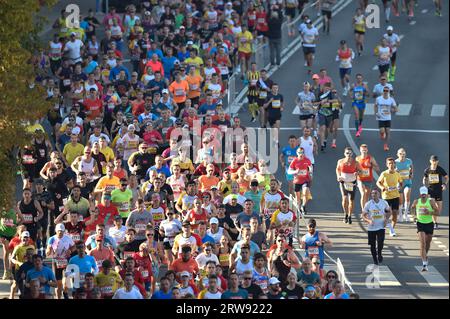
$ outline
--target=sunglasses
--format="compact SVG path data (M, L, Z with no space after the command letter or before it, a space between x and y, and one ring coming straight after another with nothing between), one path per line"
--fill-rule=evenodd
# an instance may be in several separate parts
M320 262L314 262L315 265L320 265Z
M278 242L284 242L284 239L280 239L278 240L276 241Z
M153 233L149 233L145 235L148 237L153 236L155 235Z
M169 213L166 214L168 215L174 215L174 213L173 212L169 212Z
M244 280L252 280L252 278L244 278Z
M337 277L335 276L331 275L333 276L328 276L326 277L330 279L334 279Z

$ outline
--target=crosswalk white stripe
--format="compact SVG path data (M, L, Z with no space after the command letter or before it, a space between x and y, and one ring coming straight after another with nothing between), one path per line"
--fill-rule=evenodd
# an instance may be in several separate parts
M398 112L395 114L398 116L409 116L410 113L412 108L412 104L399 104L398 107Z
M333 264L329 264L331 265L324 265L323 269L325 273L326 273L331 270L338 272L337 271L337 266Z
M367 115L375 115L374 108L374 103L367 103L366 106L364 114Z
M400 282L397 280L395 276L389 268L388 266L379 266L378 269L379 273L378 274L378 281L381 287L382 286L402 286Z
M433 104L432 107L431 112L431 116L434 117L440 117L444 116L446 109L446 105L438 104Z
M298 105L297 104L292 114L295 115L300 115L300 109Z
M442 275L437 271L435 267L431 266L428 266L428 271L426 272L422 272L422 267L418 266L415 266L416 270L421 274L431 287L448 287L449 285L448 283Z

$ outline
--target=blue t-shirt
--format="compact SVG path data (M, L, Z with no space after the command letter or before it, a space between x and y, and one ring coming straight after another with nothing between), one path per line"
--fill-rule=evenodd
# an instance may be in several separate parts
M163 173L164 173L166 177L170 177L171 175L170 169L166 166L163 166L159 169L155 167L157 166L152 166L147 170L146 177L148 179L152 170L156 170L158 174L162 172Z
M239 240L234 246L231 252L231 254L235 253L239 256L240 256L241 248L244 243L244 241L243 240ZM255 242L251 241L250 242L250 253L251 257L260 252L260 248L259 247Z
M183 61L190 57L190 53L191 52L187 51L184 53L180 51L179 53L178 51L177 57L179 61L180 59L180 62L185 62Z
M177 58L173 56L171 57L163 57L162 59L162 63L163 65L165 78L170 78L170 75L174 67L175 62L177 59Z
M323 298L326 299L336 299L333 293L330 293L328 294ZM340 296L342 297L338 299L350 299L349 295L346 293L345 293Z
M170 291L167 293L163 293L162 291L158 290L152 295L151 299L172 299L172 291Z
M319 283L320 283L320 276L315 272L311 272L311 274L305 274L303 270L302 270L297 273L297 281L301 282L302 287L303 286L305 285L307 286L309 285L314 286L314 284Z
M297 153L296 153L299 146L292 148L289 146L285 146L281 151L284 157L286 167L286 171L287 171L289 167L291 162L297 157Z
M78 266L81 274L92 273L93 270L95 274L98 272L98 268L94 257L89 255L85 255L82 259L77 255L69 259L69 264L73 264Z
M147 59L151 59L153 55L153 54L157 54L159 59L163 59L163 54L161 50L160 49L150 50L152 49L148 50L147 55Z
M209 242L214 245L215 245L215 241L214 238L210 237L212 236L206 235L202 238L202 243L205 244L203 243Z
M104 245L105 247L110 246L114 249L118 248L117 247L117 244L113 237L108 236L110 235L105 235L104 238ZM96 234L89 236L85 244L86 247L90 245L92 250L93 249L96 247L96 242L95 240Z
M221 299L248 299L248 294L247 290L239 288L238 292L231 292L230 290L226 290L221 296Z
M56 281L55 275L52 270L48 267L44 265L41 271L39 271L34 268L33 268L27 272L26 277L26 281L29 282L33 279L38 279L36 278L42 277L47 281ZM41 287L41 292L45 293L46 294L50 294L50 285L46 284L42 286Z
M199 109L199 113L203 115L206 114L207 114L208 111L215 111L217 109L217 105L214 103L210 105L206 104L202 104Z

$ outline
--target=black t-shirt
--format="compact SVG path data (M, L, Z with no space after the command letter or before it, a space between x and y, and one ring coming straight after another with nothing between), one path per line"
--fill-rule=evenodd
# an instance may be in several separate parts
M282 294L285 299L302 299L303 295L304 295L304 291L302 287L298 285L297 284L293 290L288 289L287 286L282 289Z
M267 98L266 103L270 100L272 99L272 101L268 106L267 110L268 112L268 116L273 118L280 117L281 117L281 109L283 101L283 96L280 94L274 95L271 93L269 93Z
M424 172L424 177L428 179L429 189L429 190L434 191L438 191L442 190L443 178L448 175L447 174L445 170L441 167L438 165L435 171L430 169L432 168L428 167Z
M92 156L95 160L97 164L98 170L98 171L102 176L105 174L102 174L102 167L101 162L107 162L106 159L105 155L102 153L100 152L97 154L92 153Z
M236 229L234 222L228 214L226 214L224 218L219 218L218 216L219 223L219 227L225 228L224 227L225 222L230 228L231 229ZM237 240L239 233L233 233L232 231L228 230L227 230L229 234L233 241L237 241Z
M269 299L273 299L271 300L277 299L281 299L283 296L281 292L279 292L276 294L275 295L273 294L269 291L267 294L268 298Z
M242 212L243 211L243 207L239 204L236 204L236 206L233 206L229 203L228 203L225 205L226 213L228 216L236 216Z
M266 239L266 236L264 232L260 231L259 231L251 236L251 241L255 242L262 251L262 244L265 243Z
M249 286L250 287L245 288L241 286L240 288L245 290L249 293L248 294L249 299L258 299L260 295L264 294L263 293L262 289L257 285L253 283Z
M155 154L145 153L143 154L139 153L134 156L134 162L138 168L136 171L136 175L140 178L144 178L147 171L154 163L155 161Z
M126 259L124 255L126 253L134 252L138 252L140 243L137 241L135 240L130 243L126 242L124 242L119 245L117 249L119 254L118 254L121 259Z

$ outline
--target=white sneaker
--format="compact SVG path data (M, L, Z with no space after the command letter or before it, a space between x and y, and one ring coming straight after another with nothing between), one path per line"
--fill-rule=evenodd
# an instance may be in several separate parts
M410 218L408 212L405 212L404 216L404 220L407 224L408 223L410 222Z
M237 66L236 71L236 73L241 73L241 67L239 66Z
M345 87L342 94L344 95L342 96L347 96L348 92L347 87Z
M399 211L398 222L403 222L403 214L404 213L400 212Z
M393 237L397 237L397 235L395 231L396 230L391 229L393 230L390 230L390 236Z
M423 265L422 270L422 272L427 272L428 270L428 265Z

